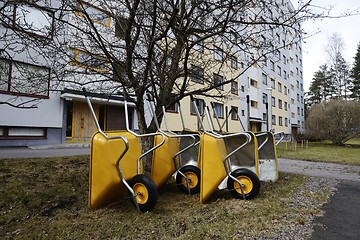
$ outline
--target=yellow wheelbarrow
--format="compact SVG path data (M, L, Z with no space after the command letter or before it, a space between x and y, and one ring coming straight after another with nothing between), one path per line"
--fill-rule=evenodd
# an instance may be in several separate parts
M269 132L263 132L259 133L254 134L258 140L259 144L258 150L259 152L259 177L261 181L270 181L275 182L278 178L278 160L277 156L276 147L284 138L284 133L282 132L275 133ZM279 135L278 141L275 141L275 135Z
M165 113L166 112L164 107L162 108L164 115L164 120L166 128L166 132L162 130L156 118L154 108L151 104L153 100L150 94L148 94L148 99L155 124L159 132L164 136L165 140L163 145L155 150L153 155L151 176L158 188L167 182L172 175L176 174L176 182L179 188L186 193L193 194L200 191L200 170L192 163L188 160L185 164L184 161L185 158L192 154L197 145L196 140L197 133L185 133L177 134L169 130ZM162 140L159 135L154 137L154 144L158 144Z
M255 161L257 162L256 169L252 169L258 176L261 181L271 181L275 182L278 178L278 162L276 150L276 145L281 142L284 137L283 132L279 132L274 134L270 132L260 132L256 133L248 132L254 139L255 144L250 144L245 152L245 156L249 156L248 152L252 152L253 148L256 152L256 154L251 156L256 157ZM223 124L221 126L219 119L212 103L212 108L220 130L219 131L223 133L222 129L225 123L232 111L236 111L235 112L242 128L245 132L245 129L238 114L235 109L231 109L227 115ZM276 135L280 135L280 139L276 142L274 136ZM211 123L212 127L213 125L212 121ZM228 144L229 146L232 144Z
M91 145L89 187L89 195L88 204L90 209L98 209L117 202L123 197L128 197L140 212L145 212L151 210L156 204L158 197L158 192L154 181L148 176L143 173L142 158L164 144L165 138L162 133L156 133L139 135L129 129L127 102L125 99L125 112L126 126L127 130L106 132L102 131L97 119L89 97L86 94L86 100L97 128L97 132L92 136ZM140 138L148 136L159 136L161 140L146 152L142 153L140 143Z
M255 139L250 133L235 133L223 135L215 132L205 130L203 122L199 121L204 132L200 135L200 145L199 164L201 172L200 202L204 203L217 188L227 188L228 190L234 198L251 199L257 196L260 190L260 181L256 174L248 168L252 167L257 170L256 161L251 160L257 157L249 157L249 164L241 160L245 156L244 152L246 146L257 144ZM209 125L212 126L209 113L208 108L205 108L205 113L209 122ZM194 107L199 119L201 119L197 106L192 97L192 100ZM236 158L240 158L240 160L241 164L234 165ZM226 181L226 187L221 187L225 184L220 184ZM257 154L254 150L252 154Z

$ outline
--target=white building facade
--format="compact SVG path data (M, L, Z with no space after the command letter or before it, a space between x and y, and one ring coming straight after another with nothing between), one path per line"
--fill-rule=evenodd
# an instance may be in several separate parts
M64 28L56 32L53 28L61 28L62 24L55 21L62 13L52 9L59 9L61 2L44 0L34 3L7 1L0 3L4 20L0 28L0 118L0 146L25 146L88 141L96 129L81 88L85 87L96 101L94 107L101 127L106 130L123 129L125 126L123 100L119 86L111 81L96 81L109 71L109 62L92 47L91 41L69 28ZM240 75L235 81L218 90L230 93L226 99L217 102L208 98L198 98L200 105L209 105L212 101L225 131L283 131L288 134L295 134L304 129L304 98L302 70L301 36L297 36L295 31L276 31L264 31L264 36L258 34L258 38L264 37L267 41L274 42L272 52L255 64L247 67L246 59L251 57L249 53L242 53L237 49L228 49L220 45L218 51L230 52L234 50L239 53L229 59L228 66L207 74L214 78L214 82ZM107 38L115 38L115 23L100 6L82 1L89 12L92 22L100 28L100 33ZM189 99L183 99L181 104L188 129L198 129L197 119ZM167 115L170 129L180 131L182 127L178 109L174 107ZM278 1L277 7L266 13L281 17L284 10L294 11L289 0ZM74 11L69 11L67 16L69 21L79 25L84 23L80 20L85 17ZM45 42L59 44L59 53L47 51ZM43 40L29 50L27 38L38 38ZM130 118L133 128L137 130L137 119L135 111L131 111ZM206 54L208 58L219 58L219 52L205 50L202 54ZM54 76L61 69L69 70L70 74L65 74L61 81ZM193 76L194 86L201 85L201 79ZM59 55L68 55L68 60L60 59ZM90 54L95 61L86 61ZM255 15L259 11L255 6L253 10ZM84 70L75 75L76 69ZM227 119L227 112L234 109ZM255 30L262 26L254 26ZM201 75L201 66L198 71ZM58 35L54 36L55 31Z

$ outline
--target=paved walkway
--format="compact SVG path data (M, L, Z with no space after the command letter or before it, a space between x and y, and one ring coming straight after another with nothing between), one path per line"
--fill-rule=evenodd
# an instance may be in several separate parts
M48 157L72 156L79 155L85 155L90 154L90 148L88 143L82 143L80 144L70 144L48 145L43 146L25 147L0 147L0 158L27 158Z

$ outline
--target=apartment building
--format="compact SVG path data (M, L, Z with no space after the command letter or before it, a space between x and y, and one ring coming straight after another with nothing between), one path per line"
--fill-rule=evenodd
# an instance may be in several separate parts
M200 88L202 83L212 81L214 83L228 79L234 79L231 83L218 89L226 98L215 99L199 96L196 101L202 114L204 106L214 106L216 113L210 113L215 130L232 131L273 131L277 132L282 131L287 134L295 134L304 130L304 99L301 37L297 31L285 31L280 28L269 28L253 40L255 45L270 42L269 47L272 52L248 66L250 54L245 54L237 49L230 49L218 47L209 46L205 47L205 51L194 53L197 55L201 54L205 62L212 60L221 60L221 70L215 67L206 70L200 66L194 66L193 74L190 78ZM267 14L277 17L282 17L285 12L293 12L294 9L290 1L276 1L272 9L254 8L248 18L254 17L266 19ZM183 99L180 104L186 129L198 129L199 126L195 112L189 99ZM169 128L174 130L181 131L183 127L180 120L178 106L174 106L166 115ZM255 30L264 27L254 25ZM205 124L209 124L204 117ZM300 30L300 25L295 26ZM230 56L225 59L225 55ZM204 126L209 129L209 125Z
M90 41L70 27L64 27L58 36L54 36L54 28L63 26L55 21L58 17L61 1L49 1L45 0L34 3L23 1L19 2L9 1L1 2L2 16L7 16L0 28L0 68L0 102L5 103L0 105L0 146L24 146L83 141L88 141L95 130L95 125L85 101L83 86L89 91L94 100L94 108L101 127L106 130L124 129L124 103L118 84L112 81L97 81L109 71L109 63L105 57L97 52ZM208 47L195 46L192 56L203 61L191 64L191 87L195 89L211 82L216 84L233 78L230 84L214 88L212 93L219 93L225 97L216 99L199 96L195 96L200 112L204 113L204 106L213 106L215 110L210 112L215 128L227 131L262 131L271 130L294 134L304 129L304 116L301 42L295 32L273 31L265 31L264 35L253 41L255 46L263 36L274 44L272 53L250 65L251 53L242 53L240 47L230 48L213 40ZM102 6L82 1L88 12L93 24L98 26L100 33L107 38L117 38L114 20L108 16ZM62 49L68 59L60 59L56 53L49 51L46 56L39 54L47 44L27 48L27 38L40 38L50 42L63 42ZM184 98L180 105L187 129L198 129L199 125L195 111L189 98ZM166 114L169 128L176 131L183 130L180 118L179 105L174 105ZM86 29L86 22L83 15L75 11L67 11L67 20ZM282 9L294 10L289 0L278 1L275 8L268 10L267 14L282 15ZM138 129L136 112L131 109L129 118L134 129ZM72 74L65 74L61 82L54 75L60 68ZM220 63L209 68L202 65L210 61ZM258 16L259 10L255 5L252 14ZM211 128L205 120L206 128ZM261 27L254 25L254 29Z
M125 128L123 97L113 92L119 87L113 81L96 81L109 71L109 64L105 57L100 55L87 39L81 38L81 34L72 29L70 24L64 25L55 19L63 19L77 26L77 29L86 28L86 22L83 15L76 11L62 8L62 1L50 1L45 0L36 2L28 1L1 1L0 6L2 19L0 29L0 146L24 146L54 144L69 142L88 141L97 129L85 100L85 94L81 88L85 87L93 99L94 109L101 127L106 130L121 129ZM115 38L115 23L101 7L84 2L80 7L85 8L89 13L93 24L98 25L99 32L110 38ZM136 130L137 125L135 112L130 104L130 121ZM51 44L58 44L59 55L53 49ZM56 76L62 69L65 73L60 80ZM65 54L68 58L59 58ZM87 50L84 46L88 46ZM74 74L77 70L78 74Z

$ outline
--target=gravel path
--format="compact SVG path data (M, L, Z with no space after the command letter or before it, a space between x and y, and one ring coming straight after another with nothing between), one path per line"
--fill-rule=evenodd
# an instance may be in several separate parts
M313 180L308 182L306 186L294 195L295 205L304 204L310 208L318 206L322 208L318 216L304 216L304 224L297 225L282 233L277 239L308 239L315 240L319 239L334 240L346 239L349 240L356 240L360 239L360 229L359 231L360 221L360 166L343 165L339 164L293 160L279 158L279 171L300 174L314 177ZM309 192L319 193L325 189L329 194L329 198L327 203L319 201L315 201L306 197Z
M360 166L344 165L340 164L319 162L314 162L298 160L292 160L281 158L278 159L279 165L279 172L285 172L294 173L311 176L321 177L340 180L348 180L360 182Z

